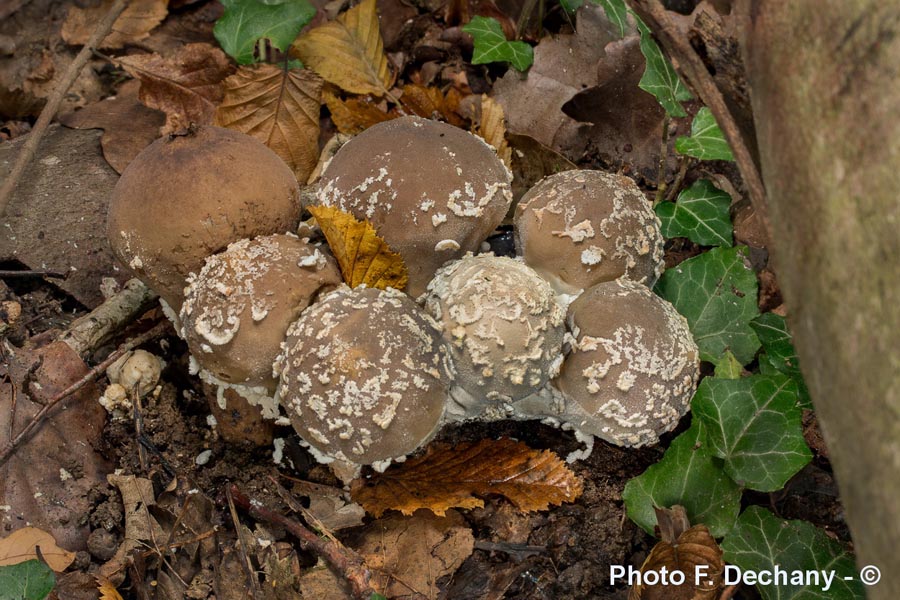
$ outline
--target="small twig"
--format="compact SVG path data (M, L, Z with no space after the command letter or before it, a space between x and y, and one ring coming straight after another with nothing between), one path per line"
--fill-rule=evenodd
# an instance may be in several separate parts
M666 180L666 165L668 157L668 145L669 131L671 119L668 113L665 113L663 120L659 162L657 182L657 190L654 201L654 206L663 200L667 185Z
M683 156L680 159L680 166L674 182L666 194L665 201L671 202L675 199L683 184L687 172L693 164L695 159L693 157Z
M35 270L0 270L0 279L27 278L37 278L42 277L64 279L68 278L69 272L59 272L43 269L37 269Z
M233 495L232 488L226 488L225 492L230 512L236 532L241 563L246 575L250 589L250 594L253 599L257 600L261 597L261 593L258 580L247 552L247 545L245 541L241 524L235 506Z
M751 202L767 234L771 239L771 226L767 207L764 183L743 137L731 112L702 59L693 48L688 40L672 22L665 7L657 0L627 0L629 5L653 32L672 60L675 67L713 114L732 150L737 165L748 190Z
M114 23L128 5L128 0L117 0L98 24L85 44L70 64L55 87L28 138L18 155L11 172L0 188L0 218L5 215L12 194L28 165L35 155L38 146L59 108L64 97L81 72L91 55L93 48L103 40L111 30Z
M356 553L329 540L321 538L298 522L264 507L258 502L252 501L235 486L231 485L230 491L235 503L250 513L254 518L278 525L289 532L300 541L302 547L310 549L323 559L337 573L345 578L350 584L353 597L357 600L369 600L376 591L369 584L371 573L364 560Z
M149 330L127 342L108 356L105 360L94 367L80 379L61 392L52 397L34 416L29 422L0 452L0 466L4 465L18 447L34 433L42 424L46 416L61 402L104 374L107 368L127 352L151 340L163 335L171 325L167 321L159 323Z

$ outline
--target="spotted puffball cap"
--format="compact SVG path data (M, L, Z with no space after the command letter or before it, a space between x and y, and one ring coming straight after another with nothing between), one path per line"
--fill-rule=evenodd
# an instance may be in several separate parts
M343 286L324 296L291 325L276 367L280 374L279 399L300 436L314 448L323 460L336 459L360 465L372 464L404 456L420 447L434 435L441 421L452 369L439 326L406 295L393 289L381 290L362 286L353 289Z
M555 383L567 400L568 421L578 430L621 446L639 446L656 444L660 434L671 430L688 410L699 374L699 353L686 321L671 304L640 284L621 278L616 281L601 283L584 292L569 308L568 320L575 337L572 353L568 356Z

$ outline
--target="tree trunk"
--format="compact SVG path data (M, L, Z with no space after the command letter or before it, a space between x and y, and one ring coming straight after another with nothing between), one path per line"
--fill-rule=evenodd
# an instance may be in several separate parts
M743 46L758 137L762 172L768 195L773 234L773 254L800 360L829 448L860 565L878 565L883 575L881 582L868 590L870 599L900 598L900 310L900 3L877 0L744 0L740 8L746 24Z

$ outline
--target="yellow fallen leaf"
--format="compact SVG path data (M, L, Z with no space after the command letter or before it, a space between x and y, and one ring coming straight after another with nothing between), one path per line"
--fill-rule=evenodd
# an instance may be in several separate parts
M402 291L408 281L408 271L400 255L390 249L385 241L378 236L373 226L367 221L359 221L353 216L334 207L322 206L313 206L308 209L316 219L325 236L329 246L341 269L344 281L353 288L363 284L380 289L391 287Z
M501 104L483 93L481 105L481 120L475 132L496 150L499 157L507 167L511 167L512 161L512 151L506 139L506 129L504 112Z
M343 13L336 20L315 28L298 38L291 46L290 54L298 58L328 81L351 93L362 94L372 94L379 97L385 94L390 87L392 78L383 46L376 9L376 0L364 0L360 4Z
M325 91L322 97L331 114L332 120L340 133L355 135L375 124L396 118L398 115L387 113L371 102L363 98L352 98L345 100L338 97L331 91Z
M40 555L51 569L57 572L63 572L75 560L75 553L66 551L58 546L52 535L40 529L32 527L25 527L14 532L5 538L0 539L0 566L5 566L39 558L35 548L40 547Z
M100 594L99 600L123 600L122 596L119 593L114 585L106 578L102 577L98 577L97 581L98 583L98 591Z
M240 67L236 73L224 81L224 98L216 110L214 121L216 125L233 129L257 138L282 158L291 167L299 181L305 181L315 167L318 159L319 115L322 80L311 71L296 69L285 70L269 63Z
M168 13L168 0L132 0L113 25L111 31L98 46L102 48L118 49L147 38L152 30L162 22ZM62 39L71 45L82 45L86 43L95 29L97 23L110 9L115 0L105 0L97 6L82 8L71 6L61 29Z
M583 483L556 454L549 451L533 450L523 443L504 438L499 440L484 439L476 443L432 446L424 456L393 466L378 477L354 480L351 489L352 498L377 518L391 508L409 516L422 507L442 516L449 508L474 508L483 506L483 500L477 497L492 494L502 494L522 512L548 509L549 505L575 501L583 492Z

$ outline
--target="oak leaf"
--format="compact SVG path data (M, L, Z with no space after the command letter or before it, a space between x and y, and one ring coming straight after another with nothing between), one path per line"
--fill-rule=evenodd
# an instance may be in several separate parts
M379 98L387 92L393 80L384 51L376 7L376 0L365 0L339 16L336 20L315 28L300 37L292 44L290 53L301 60L326 80L349 92L359 94L371 94Z
M355 135L376 124L395 118L400 115L383 111L375 104L364 97L358 98L341 99L328 89L323 93L323 99L331 114L332 120L340 133Z
M67 551L59 547L51 534L34 527L25 527L14 532L5 538L0 539L0 566L6 566L20 563L29 560L40 559L35 547L40 547L40 555L50 568L57 572L63 572L75 560L75 553Z
M483 93L481 104L481 119L475 132L497 151L498 156L508 168L512 166L512 151L506 139L506 128L504 110L499 102Z
M267 63L253 66L242 66L224 82L224 99L216 110L214 121L216 125L233 129L252 136L259 140L281 157L294 172L299 181L305 181L315 167L318 159L319 115L322 80L310 71L298 69L283 69Z
M380 476L367 480L355 480L351 489L352 498L377 518L391 508L409 516L422 507L442 516L449 508L476 508L485 505L480 497L495 493L504 496L522 512L545 510L552 504L556 505L576 500L583 492L583 483L556 454L547 450L533 450L523 443L504 438L455 445L435 445L423 456L392 467Z
M224 53L210 44L196 43L186 45L167 58L155 53L128 56L117 59L127 72L141 81L139 98L146 106L164 111L167 121L161 130L161 134L173 133L194 124L204 125L212 123L216 108L224 96L223 80L232 73L233 67Z
M329 246L339 265L345 282L352 288L363 284L380 289L391 287L402 291L408 281L408 271L400 255L392 251L384 240L378 236L373 226L367 221L360 221L350 214L334 207L322 206L312 206L307 209L316 219L325 236Z
M100 48L117 49L147 38L152 30L164 20L168 13L167 0L132 0L113 25L111 31L99 45ZM70 8L61 31L61 36L66 43L74 45L86 44L98 23L108 12L115 0L106 0L95 7L81 8L74 6Z

